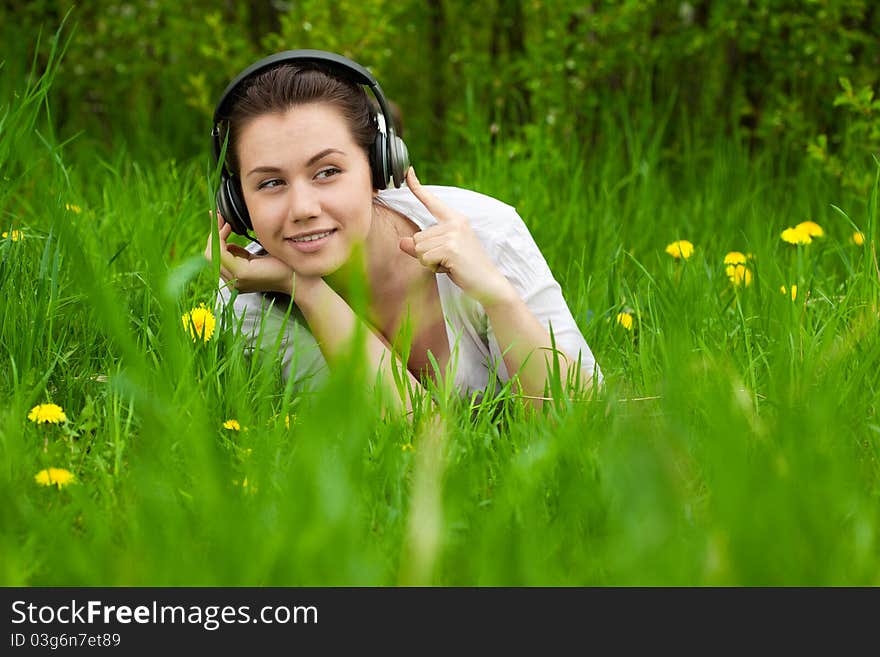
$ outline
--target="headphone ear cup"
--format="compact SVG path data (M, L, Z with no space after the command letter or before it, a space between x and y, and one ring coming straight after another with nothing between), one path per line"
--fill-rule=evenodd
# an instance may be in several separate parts
M216 202L218 211L236 234L247 236L247 231L253 229L247 208L239 192L235 176L228 176L224 175L217 191Z
M388 180L390 176L388 159L387 158L387 147L385 135L381 131L377 131L376 137L370 150L369 156L373 185L374 189L383 190L387 188Z
M405 179L406 174L410 166L408 150L403 140L392 132L390 146L391 168L394 184L396 188L400 187Z

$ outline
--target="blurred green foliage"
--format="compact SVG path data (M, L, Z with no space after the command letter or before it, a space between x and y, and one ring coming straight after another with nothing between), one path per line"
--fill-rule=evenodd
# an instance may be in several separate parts
M880 76L880 9L868 0L607 1L539 0L490 0L476 4L459 0L244 2L93 0L73 8L74 37L53 89L54 119L63 136L83 130L82 143L112 152L122 140L133 152L181 157L207 152L210 116L218 94L237 72L259 57L283 49L316 48L340 52L370 67L388 95L400 105L417 160L444 161L465 145L475 122L482 122L490 136L518 137L528 131L545 131L554 138L595 144L602 136L598 108L625 99L635 117L668 107L670 119L661 140L672 160L694 154L683 146L724 132L744 139L752 149L763 146L810 158L852 190L866 193L871 179L870 155L880 148L878 113L871 96ZM36 0L0 8L6 77L4 87L26 72L39 29L54 31L71 3L59 0Z

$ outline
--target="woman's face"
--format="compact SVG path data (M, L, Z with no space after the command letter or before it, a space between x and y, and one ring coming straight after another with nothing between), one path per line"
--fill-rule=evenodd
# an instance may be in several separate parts
M308 276L325 276L336 271L348 260L355 244L365 240L372 224L372 199L374 195L369 164L364 150L356 143L346 122L339 110L325 102L294 106L283 113L264 114L253 119L241 130L238 146L241 186L256 236L267 252L288 264L298 273Z

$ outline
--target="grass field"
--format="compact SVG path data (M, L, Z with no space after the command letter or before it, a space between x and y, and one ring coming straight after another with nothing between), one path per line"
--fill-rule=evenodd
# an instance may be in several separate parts
M208 341L189 337L180 317L200 304L213 307L218 274L201 256L210 223L210 161L199 160L140 164L121 150L109 159L54 139L42 119L51 107L51 68L42 81L0 100L0 299L0 582L4 585L821 585L880 585L880 270L878 266L878 188L863 198L842 191L798 160L745 151L732 136L671 153L661 148L664 125L689 118L609 107L602 136L594 147L551 141L536 131L526 142L491 144L481 124L472 126L471 148L450 163L418 162L424 183L467 186L515 205L540 244L603 371L608 385L591 399L559 397L539 415L528 415L510 394L479 405L447 395L437 424L381 417L356 353L315 395L295 396L283 383L271 353L248 362L236 333L218 326ZM67 421L32 422L30 409L49 402L62 408ZM824 234L785 233L799 245L782 240L783 230L813 221ZM679 239L694 244L690 257L672 257L666 248ZM64 486L51 468L63 469L74 478ZM725 265L730 251L744 258Z

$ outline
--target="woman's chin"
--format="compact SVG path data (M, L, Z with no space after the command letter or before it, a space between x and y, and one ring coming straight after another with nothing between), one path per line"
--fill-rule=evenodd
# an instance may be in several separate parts
M341 253L335 249L321 250L311 254L291 253L289 249L282 253L280 259L300 275L310 277L326 277L336 272L342 268L350 255Z
M319 259L315 258L305 263L301 261L288 263L298 274L308 277L325 277L332 274L341 268L342 264L335 262L335 259Z

